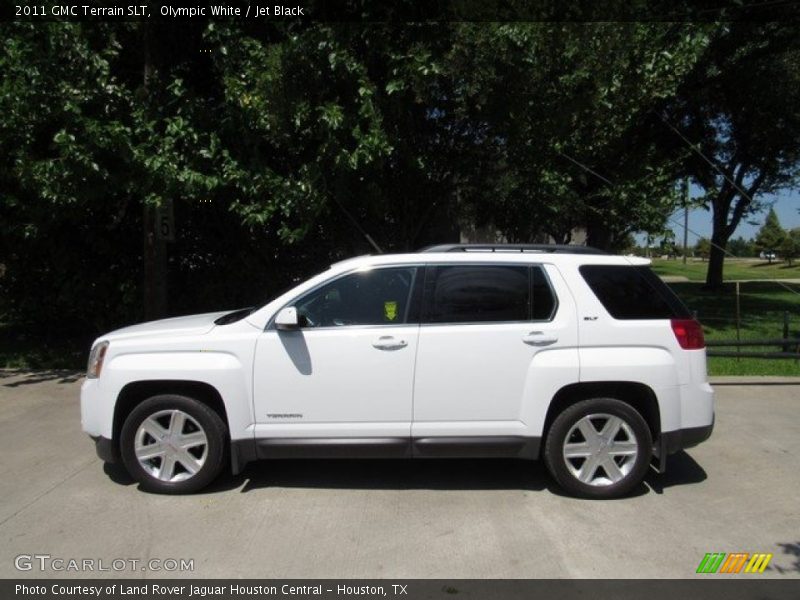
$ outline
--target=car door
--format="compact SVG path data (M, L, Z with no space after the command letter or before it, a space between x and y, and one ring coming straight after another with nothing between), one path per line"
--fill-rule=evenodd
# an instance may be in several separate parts
M254 370L254 399L256 419L256 437L324 438L333 437L389 437L409 439L412 410L413 375L419 328L420 291L417 282L417 267L391 267L362 269L339 276L302 295L290 304L297 309L301 324L297 330L280 331L270 324L257 342Z
M412 437L416 439L431 436L531 436L524 412L537 381L531 379L537 353L556 349L575 348L578 342L573 300L555 268L550 275L559 278L560 295L556 295L550 276L542 264L449 264L429 267L427 271L415 379ZM565 367L573 370L572 376L577 377L578 361L571 358Z

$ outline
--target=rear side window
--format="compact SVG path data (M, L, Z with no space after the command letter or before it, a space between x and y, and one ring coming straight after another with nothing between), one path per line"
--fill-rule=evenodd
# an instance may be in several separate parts
M427 295L427 321L433 323L498 322L528 320L530 295L529 274L527 266L442 266L430 268L426 279Z
M546 276L540 267L505 265L454 265L430 267L426 274L425 321L429 323L466 323L511 322L551 319L557 303Z
M674 293L647 266L587 265L579 267L581 275L608 312L614 319L625 320L691 318L691 314Z

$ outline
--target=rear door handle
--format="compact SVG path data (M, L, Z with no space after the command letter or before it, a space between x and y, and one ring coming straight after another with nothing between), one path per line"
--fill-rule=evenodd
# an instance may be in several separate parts
M392 336L381 336L372 343L373 347L382 350L391 350L398 349L408 346L408 341L401 339L397 339Z
M557 336L540 331L533 331L523 336L522 341L527 344L537 346L546 346L557 342L558 338Z

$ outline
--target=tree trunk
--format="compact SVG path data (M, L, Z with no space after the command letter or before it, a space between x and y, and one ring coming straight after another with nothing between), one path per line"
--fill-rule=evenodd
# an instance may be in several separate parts
M152 320L164 317L167 313L166 258L166 241L158 236L156 230L157 226L156 219L157 212L154 206L145 204L143 208L144 246L143 258L144 262L144 315L146 320Z
M608 227L598 219L588 218L586 225L586 245L605 251L612 251L612 233Z
M167 267L166 242L162 236L157 235L156 208L143 202L143 235L144 239L143 260L144 315L146 320L152 320L166 316L167 308ZM152 30L147 24L143 24L144 65L143 70L143 80L144 102L149 102L150 85L153 75L152 50L151 43Z
M707 274L706 283L706 287L711 289L723 287L723 271L725 254L724 250L728 241L723 232L716 232L712 235Z
M741 163L737 167L735 163L727 166L727 172L736 173L734 184L728 178L723 184L721 189L711 203L713 224L706 284L707 288L720 288L723 284L723 268L727 244L750 206L753 198L758 191L766 176L766 172L762 171L756 175L747 191L743 193L742 186L745 176L749 171L749 166L745 163Z

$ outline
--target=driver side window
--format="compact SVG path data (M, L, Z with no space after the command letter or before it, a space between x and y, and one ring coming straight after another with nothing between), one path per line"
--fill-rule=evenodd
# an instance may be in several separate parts
M354 325L380 325L403 324L417 321L416 304L412 297L417 271L416 267L376 269L358 272L343 276L309 293L295 303L299 316L304 322L304 327L336 327Z

